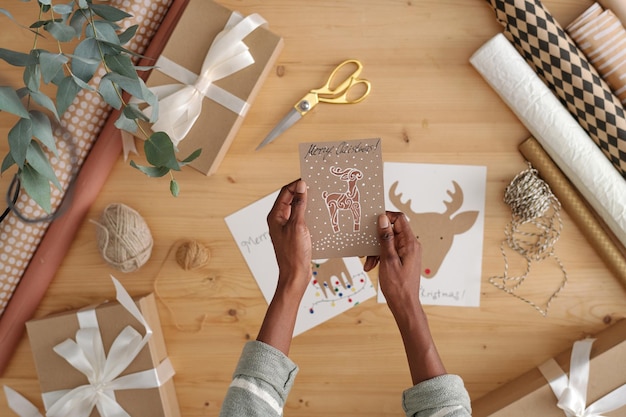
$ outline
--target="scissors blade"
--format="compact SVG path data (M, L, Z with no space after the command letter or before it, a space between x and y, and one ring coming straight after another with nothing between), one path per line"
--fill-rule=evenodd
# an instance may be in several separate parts
M294 124L303 117L295 108L292 108L288 114L282 119L258 146L256 149L257 151L274 140L277 137Z

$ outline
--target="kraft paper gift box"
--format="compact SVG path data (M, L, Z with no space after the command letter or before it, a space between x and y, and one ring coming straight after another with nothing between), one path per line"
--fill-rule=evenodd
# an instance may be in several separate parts
M585 362L572 362L572 351L575 347L562 353L558 356L484 396L472 402L473 417L520 417L525 416L560 417L577 415L595 417L603 416L612 417L626 417L626 320L622 320L598 334L595 339L587 339L578 344L578 353L591 346L588 358L588 376L584 371L577 374L587 381L586 399L582 399L571 388L573 368L584 369L579 364ZM570 388L563 391L558 399L540 368L556 384L570 384ZM606 401L610 392L617 408L611 412L604 410L599 400ZM556 404L578 404L577 413L567 413ZM559 368L564 374L557 380L558 372L550 377L550 372ZM580 388L578 392L585 391Z
M159 98L158 120L152 126L152 131L164 131L168 133L179 150L179 158L185 158L195 150L201 148L202 154L188 165L207 175L213 174L219 166L268 74L282 49L283 41L281 37L269 31L265 20L257 13L244 17L210 0L190 0L182 16L147 81L147 85Z
M69 409L75 412L78 407L87 407L87 411L81 415L100 417L125 414L114 414L121 409L132 417L181 417L172 377L174 373L167 355L154 294L131 299L117 280L113 280L118 291L118 301L108 302L76 311L60 313L27 322L27 329L38 375L47 416L68 416ZM126 307L122 304L135 306L134 314ZM70 360L64 358L57 351L67 356Z

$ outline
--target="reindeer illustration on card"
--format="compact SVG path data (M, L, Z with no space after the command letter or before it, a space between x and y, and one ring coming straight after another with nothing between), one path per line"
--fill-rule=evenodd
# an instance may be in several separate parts
M312 237L312 250L314 258L337 258L355 256L377 255L379 251L376 224L378 215L384 212L384 193L383 170L380 139L364 139L333 142L322 142L304 143L300 145L301 178L308 184L308 195L306 221Z
M486 168L481 166L395 163L384 163L386 210L400 211L405 214L422 248L422 277L420 298L424 304L470 306L479 306L484 226L484 211L486 180ZM380 295L379 300L385 299Z

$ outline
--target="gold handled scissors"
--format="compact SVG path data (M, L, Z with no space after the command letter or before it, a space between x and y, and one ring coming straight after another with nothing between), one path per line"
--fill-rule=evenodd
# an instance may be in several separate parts
M340 64L333 70L325 84L321 87L316 89L310 90L303 98L299 100L289 112L274 128L259 145L256 150L260 149L271 142L282 133L294 124L312 109L320 102L339 104L355 104L360 102L366 98L369 94L371 89L371 83L367 80L359 78L363 68L362 63L357 60L351 59L345 61ZM339 73L343 73L351 66L355 67L354 71L348 75L345 79L336 86L331 86L337 82L336 78L340 77ZM351 90L358 91L351 96Z

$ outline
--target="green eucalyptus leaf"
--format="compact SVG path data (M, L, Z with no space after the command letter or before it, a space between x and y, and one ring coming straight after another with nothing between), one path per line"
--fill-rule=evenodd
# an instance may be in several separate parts
M175 179L172 178L170 181L170 191L173 197L178 197L180 190L178 183Z
M21 183L28 195L49 214L51 211L51 201L50 183L47 178L46 178L29 165L25 165L21 170L19 175Z
M76 36L76 32L73 27L59 22L50 22L44 25L44 29L48 32L57 40L61 42L68 42L72 40Z
M41 143L58 157L58 152L55 139L53 135L52 125L48 117L42 112L36 110L32 110L29 112L32 123L32 130L33 136L41 141Z
M57 4L52 6L53 11L58 14L63 15L68 15L72 13L73 9L74 8L70 5L64 4Z
M139 170L145 174L150 177L162 177L170 172L170 169L166 167L158 167L144 166L136 164L135 162L131 160L130 165L135 168Z
M123 76L134 79L138 78L138 76L131 60L128 56L122 55L106 55L104 59L107 66L110 70Z
M80 42L75 48L72 61L71 70L74 75L85 82L89 82L98 68L100 63L100 58L97 41L92 38L87 38Z
M8 141L12 157L15 162L21 168L23 169L28 148L32 139L32 121L28 118L21 118L8 133Z
M30 96L36 103L52 112L56 119L58 120L60 119L56 107L54 103L48 96L41 92L37 91L30 91Z
M93 4L89 7L94 13L104 19L112 22L116 22L133 16L125 12L112 6L104 4Z
M74 13L70 19L69 24L74 30L76 32L76 36L79 38L81 37L85 23L87 22L87 18L83 10L78 10Z
M67 57L60 53L58 54L53 54L46 51L40 51L39 58L41 73L43 77L44 83L48 84L50 82L57 77L58 73L63 71L63 67L69 60Z
M126 131L131 133L135 133L137 130L137 125L135 121L127 117L124 113L125 112L120 112L120 114L118 118L115 122L114 124L118 129Z
M139 108L136 104L132 103L125 105L123 112L126 117L133 120L139 119L147 122L149 119Z
M87 25L85 33L88 38L95 38L100 41L104 41L108 43L113 44L119 45L120 43L117 34L112 26L106 22L100 21L95 21Z
M15 162L10 152L5 156L5 157L0 167L0 174L4 173L6 171L15 164Z
M31 65L36 64L36 59L32 55L24 53L14 51L3 48L0 48L0 59L4 60L11 65L21 67L25 67Z
M74 99L78 93L82 88L74 81L74 77L70 75L66 77L62 80L58 86L56 95L56 99L57 109L59 114L63 114L72 103Z
M193 152L186 158L180 162L180 166L184 166L191 162L200 156L202 149L199 148Z
M22 103L18 95L15 90L10 87L6 86L0 86L0 110L8 112L24 118L25 117L29 117L28 112Z
M0 8L0 13L3 14L12 20L15 21L14 17L12 15L9 11L2 8Z
M180 166L175 155L175 149L171 140L168 135L163 132L154 132L144 143L144 151L148 162L152 165L158 167L166 167L175 170L180 170Z
M122 89L127 92L136 97L141 98L143 94L141 79L137 79L126 77L122 75L115 73L108 73L102 78L107 78L111 81L116 84Z
M119 40L121 45L124 45L130 41L135 35L138 29L138 25L133 25L129 27L124 31L124 32L118 35Z
M89 6L89 2L88 4L87 0L78 0L78 5L80 9L87 9Z
M41 74L39 65L30 65L24 68L23 79L24 83L30 91L39 91L40 86Z
M154 110L153 110L155 117L158 116L158 98L146 85L144 81L140 77L139 81L141 88L141 94L137 97L145 101L148 105L152 106Z
M51 1L52 0L38 0L38 2L42 5L50 6L52 4Z
M78 77L77 77L73 74L71 74L76 84L82 88L90 91L95 91L95 89L87 83Z
M48 157L36 141L31 141L27 151L26 159L29 165L45 178L56 186L59 190L63 189L49 161Z
M149 71L159 67L154 65L148 66L141 66L137 65L134 67L137 72L142 71Z
M109 105L118 110L122 107L123 103L114 85L111 80L107 78L103 78L100 82L98 87L98 91L103 98Z
M47 20L40 20L35 22L29 26L29 28L34 29L36 29L42 27L51 22L55 20L51 20L49 19ZM60 21L60 20L61 19L57 20Z

